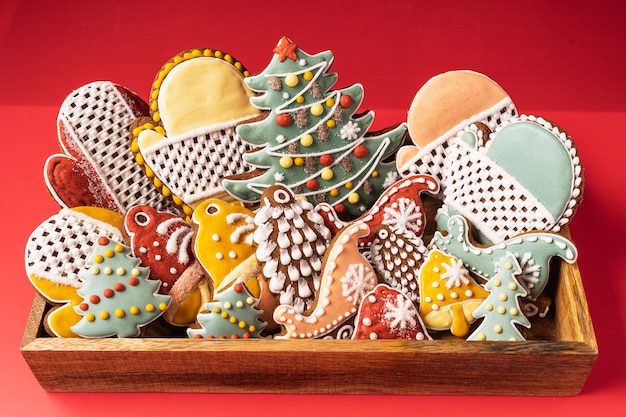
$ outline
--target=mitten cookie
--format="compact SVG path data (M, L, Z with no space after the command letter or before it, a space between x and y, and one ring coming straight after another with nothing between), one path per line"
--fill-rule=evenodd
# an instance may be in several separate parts
M137 162L144 167L147 175L153 179L163 194L173 199L174 203L182 207L188 216L199 203L208 198L226 196L220 184L221 179L226 176L248 172L241 158L250 148L241 141L235 130L238 124L260 116L262 112L251 105L249 99L253 94L242 79L249 74L242 64L227 53L211 49L195 49L182 52L166 63L158 73L152 87L150 99L150 116L134 123L132 149L137 155Z
M106 209L91 207L77 207L72 209L62 209L42 223L31 234L25 247L25 261L26 271L31 283L44 298L55 306L44 318L44 325L47 332L57 337L76 337L76 334L69 328L80 320L80 316L74 311L74 307L82 300L76 291L83 285L78 275L85 267L88 257L92 251L94 242L102 235L119 241L123 240L123 217L119 214Z
M141 117L148 115L148 105L131 91L119 85L109 82L94 82L83 86L72 92L63 102L58 117L58 134L61 147L64 153L50 156L45 163L44 174L47 187L54 198L63 207L93 206L104 208L124 214L131 206L145 204L158 208L168 207L168 202L158 191L137 165L130 149L129 130L132 122Z
M355 331L352 339L367 339L371 340L384 339L431 340L431 339L422 322L417 309L412 301L401 292L394 289L385 284L378 284L370 293L366 294L361 302L355 321Z
M263 94L251 98L251 103L258 108L271 111L267 118L238 126L236 131L244 141L260 149L244 155L245 163L264 171L260 176L227 179L223 181L224 188L234 197L245 202L259 202L265 189L279 182L297 195L305 197L314 205L326 201L341 215L352 219L361 215L372 205L382 191L399 177L394 164L385 162L403 142L406 134L406 123L379 132L367 134L374 119L373 111L355 115L363 99L363 88L359 83L340 90L331 90L337 79L337 74L328 72L334 58L330 50L309 56L286 37L283 37L275 48L272 60L260 74L246 78L246 84L254 91Z
M443 190L444 202L449 214L458 213L466 217L475 229L474 237L481 243L498 243L522 233L537 230L559 232L562 226L568 223L582 199L583 183L583 170L575 147L571 139L562 129L543 119L532 116L522 116L510 120L487 138L481 138L477 131L469 130L449 142L444 168Z
M460 130L473 123L483 122L493 130L499 125L517 114L516 108L507 93L496 83L483 74L471 71L450 71L433 77L419 89L409 109L407 122L410 136L414 144L402 147L396 155L396 164L399 172L404 176L414 173L426 173L434 176L441 182L442 178L443 162L446 158L448 143Z

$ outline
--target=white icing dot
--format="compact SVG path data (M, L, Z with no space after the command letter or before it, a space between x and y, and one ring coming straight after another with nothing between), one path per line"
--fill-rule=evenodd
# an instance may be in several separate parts
M218 260L222 260L224 257L222 253L221 252L217 252L215 255Z
M374 295L370 295L368 298L368 301L372 303L375 303L377 301L375 296Z
M364 317L362 321L363 325L367 326L371 326L372 324L372 320L370 318Z
M162 286L164 287L168 287L169 284L166 282L162 282Z
M444 300L444 295L440 293L438 294L437 294L436 298L438 298L436 299L440 301Z
M420 332L419 331L416 335L416 340L424 340L425 336L424 333Z
M157 247L161 244L157 241L154 241L153 244L154 247Z
M458 298L458 294L457 293L453 291L453 292L450 293L450 297L454 299L457 299Z
M378 335L375 333L373 332L369 334L369 338L372 340L374 340L378 339Z
M140 247L139 250L140 253L147 253L148 251L149 250L145 247Z
M170 273L173 275L177 274L177 272L176 268L172 267L171 269L170 267Z
M277 143L281 143L285 141L285 136L283 135L278 135L275 140L276 140Z
M465 291L465 296L468 297L472 297L474 295L473 291L472 291L468 289L468 290Z
M229 253L229 257L232 259L236 259L237 257L237 255L235 251L230 251Z
M289 99L290 95L289 97L289 93L285 92L282 95L283 99Z
M437 288L441 285L437 282L433 282L432 285L432 287Z
M160 261L162 259L161 255L155 255L155 259L156 261Z
M432 304L432 310L436 311L439 310L439 306L436 304Z
M434 267L433 270L433 272L438 273L440 272L440 269L438 267Z
M431 297L427 296L426 298L425 296L425 302L430 303L433 301Z
M220 241L220 236L216 233L212 235L212 237L213 241L217 242Z

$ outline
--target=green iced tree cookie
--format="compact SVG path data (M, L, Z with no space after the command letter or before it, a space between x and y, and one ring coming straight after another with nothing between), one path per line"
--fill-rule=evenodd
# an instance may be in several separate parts
M518 282L516 276L522 272L516 257L509 253L495 263L497 272L485 285L485 289L491 292L485 300L473 313L475 318L485 317L479 326L467 339L473 341L492 340L515 341L526 340L517 328L516 323L530 328L530 323L523 314L518 298L527 295L526 291Z
M355 115L363 99L363 87L359 83L340 90L331 90L337 79L337 74L327 72L334 58L330 50L309 56L287 38L283 37L276 48L270 64L259 74L245 79L246 84L254 91L262 94L251 98L251 103L258 108L270 111L268 116L262 120L237 126L237 132L241 139L259 149L242 156L246 163L262 171L260 175L253 177L225 179L222 184L229 193L241 201L258 202L264 190L277 183L285 185L297 195L304 196L313 204L325 202L333 206L339 215L350 218L358 217L374 203L381 191L399 178L394 162L382 162L394 154L403 141L407 131L404 123L377 133L367 134L374 119L373 111Z
M257 308L258 300L251 296L239 278L234 284L222 292L216 294L216 300L205 304L206 312L198 313L197 320L202 328L187 328L187 333L190 338L223 339L258 338L267 324L259 319L263 312Z
M141 327L158 318L167 308L171 300L171 296L158 294L160 280L148 280L149 268L139 266L140 260L129 255L131 248L101 235L86 264L88 268L78 275L84 285L77 292L84 300L74 309L83 318L70 330L83 337L104 337L117 335L119 337L139 337Z

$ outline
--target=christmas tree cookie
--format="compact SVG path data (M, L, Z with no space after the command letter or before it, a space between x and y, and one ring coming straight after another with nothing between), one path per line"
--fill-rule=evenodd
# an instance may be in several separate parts
M167 295L158 294L160 281L148 279L149 268L139 266L140 260L129 255L131 248L101 235L97 241L94 249L87 262L87 268L78 275L83 283L77 293L84 299L74 310L83 318L70 329L77 334L84 337L105 337L117 335L119 337L139 337L141 327L157 319L168 307L171 297Z
M236 280L234 284L216 295L216 300L205 304L207 311L198 314L197 320L201 328L188 328L187 333L190 338L221 339L258 338L262 330L266 327L266 323L259 320L264 311L257 309L258 300L249 293L241 280Z
M340 90L331 90L337 79L337 74L327 72L334 58L330 50L310 56L284 36L275 49L271 62L260 74L244 79L252 90L263 94L251 97L250 102L260 109L271 111L266 119L237 126L237 133L242 140L259 149L244 155L243 160L252 167L263 170L263 174L252 177L248 175L224 180L221 185L234 197L245 202L258 202L264 190L276 183L284 184L297 195L306 197L313 205L323 202L330 204L340 215L353 218L362 214L372 205L383 190L398 178L394 163L381 162L394 154L403 141L407 131L405 123L376 134L367 134L374 119L374 112L368 112L355 116L363 98L363 88L359 83Z
M484 302L472 313L475 318L485 317L479 326L467 339L473 341L492 340L521 341L526 340L515 325L519 324L530 328L530 323L524 315L518 298L527 295L526 291L519 283L516 277L522 271L515 255L510 253L495 263L497 274L486 283L484 288L491 292Z

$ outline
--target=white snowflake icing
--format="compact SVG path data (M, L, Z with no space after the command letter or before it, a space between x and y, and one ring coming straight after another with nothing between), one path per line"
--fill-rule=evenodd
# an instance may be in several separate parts
M452 258L450 264L442 263L442 265L446 271L440 275L441 280L446 280L446 288L449 289L453 287L451 286L459 287L463 284L469 284L469 279L467 278L468 272L465 268L462 261L458 259Z
M351 121L347 123L341 128L340 133L341 138L345 140L354 140L356 139L360 136L358 135L361 130L361 129L355 122Z
M518 278L521 284L523 284L526 288L528 290L532 289L539 281L539 277L541 270L541 265L535 263L532 253L526 252L521 257L517 256L520 265L522 269L522 271Z
M359 263L349 265L347 272L341 279L342 287L342 294L345 298L354 303L358 303L376 284L376 277L374 273L371 269L366 269L364 265Z
M400 179L400 174L396 171L392 171L388 172L383 183L383 188L385 189L390 187L391 186Z
M405 198L401 198L384 208L383 223L388 224L393 231L398 234L406 235L410 237L417 237L422 228L422 223L423 215L420 206L416 204L413 199Z
M408 299L400 294L398 294L395 298L396 303L393 303L393 299L385 303L385 308L384 319L389 321L390 328L397 331L407 329L408 326L414 327L417 323L417 313L412 302Z
M279 172L274 174L274 180L277 182L283 182L285 178L285 175L283 173Z

